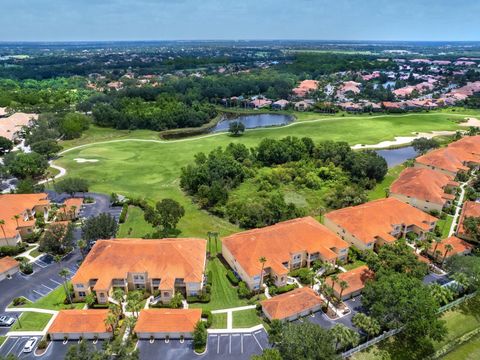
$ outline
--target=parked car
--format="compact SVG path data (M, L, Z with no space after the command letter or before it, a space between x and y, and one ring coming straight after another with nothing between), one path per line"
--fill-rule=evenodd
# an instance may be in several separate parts
M24 354L25 353L29 353L32 352L37 342L37 338L33 337L31 337L26 343L23 349Z
M0 326L11 326L15 322L15 318L6 316L1 316L0 319Z

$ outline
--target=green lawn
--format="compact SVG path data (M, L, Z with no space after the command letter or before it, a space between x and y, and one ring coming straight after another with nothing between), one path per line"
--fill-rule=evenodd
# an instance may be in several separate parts
M30 256L35 257L40 256L38 255L44 254L38 250L38 248L30 252Z
M449 233L450 228L453 221L453 216L450 215L449 214L445 220L441 219L438 221L438 225L442 232L442 239L447 238Z
M67 168L69 175L87 178L91 183L90 190L105 193L114 192L133 197L142 197L152 203L164 198L172 198L178 201L185 207L186 214L177 227L181 230L180 236L205 236L207 231L218 231L222 236L239 230L237 227L220 218L212 216L198 208L181 190L179 186L180 168L194 161L194 155L199 152L208 152L218 146L224 146L231 142L240 142L250 147L258 144L260 140L266 137L280 138L291 135L300 137L309 136L316 141L325 140L347 141L351 144L370 144L385 140L392 140L394 136L409 135L413 132L440 130L456 130L458 126L455 120L462 120L467 112L477 116L479 112L465 111L464 114L441 112L399 115L354 116L336 117L315 114L299 115L299 119L290 126L252 130L248 131L241 137L231 137L227 134L216 134L184 139L159 142L153 142L156 133L149 131L120 131L93 127L85 133L81 139L66 143L66 147L98 141L114 139L118 142L93 144L66 152L56 163ZM76 163L75 158L97 159L99 162ZM143 139L144 141L127 140L129 138Z
M6 341L7 337L5 336L0 336L0 348L2 344Z
M212 324L211 328L216 329L226 329L227 327L227 314L225 313L221 313L219 314L212 314Z
M233 328L249 328L262 323L260 319L257 315L255 309L250 309L248 310L237 311L233 312Z
M38 313L30 312L25 312L20 315L19 321L17 320L12 327L10 331L40 331L44 329L48 323L52 316L51 314Z
M60 286L54 290L44 297L40 299L33 303L28 303L19 307L28 308L36 308L52 310L70 309L71 308L82 309L85 304L83 303L77 303L70 305L64 303L66 298L65 292L63 286Z
M236 288L231 285L226 276L227 269L225 267L217 257L209 261L207 267L207 274L210 270L212 274L211 301L209 303L203 304L191 304L190 307L199 307L206 310L214 310L235 307L247 305L247 301L238 297Z
M118 232L117 236L121 238L140 238L147 234L152 232L153 230L152 226L144 220L144 214L143 210L137 207L130 206L128 212L127 218L125 223L121 224Z
M385 198L389 189L391 185L399 176L401 172L405 169L405 165L398 165L389 169L387 174L382 182L378 183L372 190L368 191L368 198L370 201Z
M465 343L458 347L454 350L441 358L444 360L473 360L480 359L480 336L476 336L469 341Z
M363 261L358 259L354 261L354 262L346 264L341 267L345 268L348 271L364 265L366 265L367 264Z

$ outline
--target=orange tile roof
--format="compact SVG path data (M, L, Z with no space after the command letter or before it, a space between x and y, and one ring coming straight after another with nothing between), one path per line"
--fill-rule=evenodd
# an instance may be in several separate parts
M442 240L438 245L435 251L440 251L443 255L446 250L446 245L449 244L453 247L452 251L448 252L447 257L454 256L452 255L467 253L473 250L474 246L465 241L453 236L450 237ZM436 244L434 242L428 251L432 252L435 248Z
M465 163L470 162L480 164L480 136L473 136L471 137L466 137L448 145L447 147L435 150L417 158L416 161L421 164L433 166L452 172L457 172L461 170L469 170Z
M49 201L46 193L41 193L37 194L8 194L0 195L0 219L4 219L5 223L3 226L6 238L12 238L17 236L17 221L13 218L15 215L19 215L18 223L18 227L32 226L36 222L33 220L25 220L24 214L27 209L32 210L35 206L42 205L48 205ZM4 235L2 231L0 235Z
M472 201L466 201L463 206L459 221L458 230L458 234L462 235L466 235L463 223L466 217L480 217L480 203Z
M36 120L39 116L35 114L15 113L10 116L5 118L0 119L0 136L8 139L13 140L15 133L21 130L22 126L27 126L32 120Z
M196 325L201 319L202 309L145 309L140 311L140 314L136 323L134 331L137 333L162 333L185 332L193 332Z
M289 272L282 263L290 260L292 254L305 251L311 253L319 252L323 258L330 259L328 260L337 258L337 254L330 249L335 248L348 248L348 243L343 240L331 231L311 217L305 217L282 222L263 228L250 230L231 235L222 239L223 246L226 246L230 252L240 264L249 276L254 276L259 274L261 270L260 257L266 257L267 261L264 268L270 267L278 274L283 274Z
M174 287L175 279L183 278L185 282L202 282L206 255L206 240L193 238L180 238L178 239L121 239L101 240L97 241L72 279L72 283L86 283L92 279L98 279L94 290L108 290L113 279L125 279L128 273L138 273L147 272L150 279L155 278L161 278L160 289L170 289Z
M438 219L393 197L391 198L375 200L361 205L345 208L327 213L325 217L355 236L358 239L366 244L375 241L378 237L391 242L396 240L391 234L394 225L415 225L425 230L431 228L430 223L436 222Z
M374 278L374 272L369 269L368 266L364 265L354 269L338 274L338 281L334 282L333 288L336 293L341 294L341 288L339 284L342 280L348 283L348 288L345 289L342 294L342 297L358 291L363 289L365 285L366 281L370 280ZM331 285L332 280L329 276L325 281L327 285Z
M4 273L16 267L17 266L19 266L19 262L13 258L9 256L4 256L6 257L0 258L0 274Z
M66 200L65 199L64 205L69 209L73 206L77 207L76 208L76 210L79 210L81 206L82 206L84 201L83 198L70 198Z
M75 333L103 333L111 331L105 323L105 319L107 318L109 311L108 309L89 309L87 310L60 310L52 324L48 330L49 334L58 333L62 334Z
M317 295L313 289L305 287L295 289L292 291L261 301L261 305L265 312L269 314L271 318L281 320L298 314L304 311L309 310L323 303L319 295Z
M430 202L437 204L445 204L446 200L455 198L454 195L445 193L444 189L448 186L458 186L459 184L453 181L453 176L447 175L428 168L408 168L403 170L399 177L392 185L389 192L396 194L400 194L421 200L427 200Z

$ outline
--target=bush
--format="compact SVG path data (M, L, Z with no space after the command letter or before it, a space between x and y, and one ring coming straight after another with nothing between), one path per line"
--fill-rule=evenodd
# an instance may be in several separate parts
M237 278L232 270L228 270L226 275L228 279L233 286L237 286L239 284L240 280Z
M10 245L0 247L0 257L9 256L14 256L25 251L26 251L27 246L24 244L22 243L15 246L8 246Z
M22 297L16 297L18 298L14 298L12 302L13 305L16 306L24 305L27 301L26 298Z
M32 264L27 261L23 261L20 265L20 271L25 274L28 275L33 273L33 268Z
M241 281L240 281L238 285L237 292L239 297L242 298L249 298L252 296L252 292L248 288L245 282Z
M125 204L122 206L122 210L119 218L119 222L121 223L125 223L128 211L129 204Z
M310 284L312 280L313 276L313 274L311 270L307 268L299 268L301 269L297 269L290 272L290 276L299 278L301 283L304 284Z
M279 287L273 286L269 288L269 291L270 295L274 296L275 295L279 295L290 291L293 290L299 286L295 283L294 284L290 284Z
M38 344L38 349L43 350L44 348L45 350L48 345L48 343L46 339L41 339Z
M212 324L213 320L213 316L211 312L211 311L206 310L202 310L202 318L206 319L206 320L205 324L206 328L210 328Z

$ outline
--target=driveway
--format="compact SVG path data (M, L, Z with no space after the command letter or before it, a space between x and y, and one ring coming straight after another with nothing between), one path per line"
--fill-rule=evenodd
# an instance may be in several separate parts
M268 336L264 330L259 330L251 333L209 334L206 353L202 355L196 355L193 350L193 342L189 340L182 343L178 340L170 340L168 344L163 340L156 340L151 345L149 340L140 340L138 343L138 348L140 352L140 358L146 360L153 360L157 359L168 360L175 360L200 359L204 360L225 359L250 359L252 355L261 354L264 348L269 347Z

